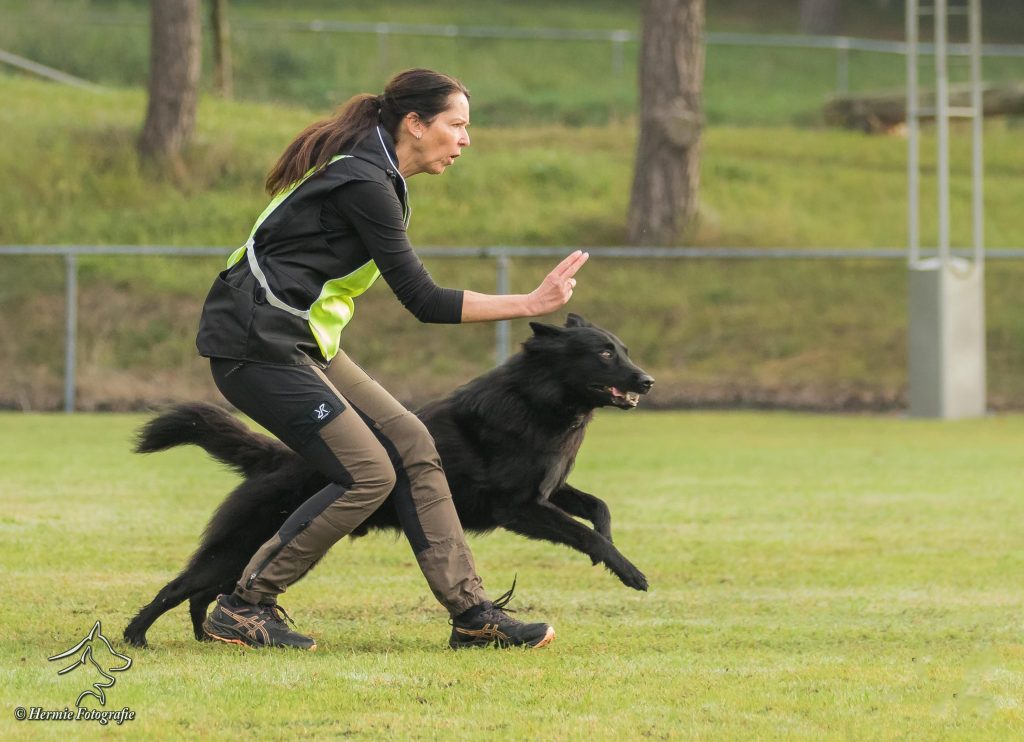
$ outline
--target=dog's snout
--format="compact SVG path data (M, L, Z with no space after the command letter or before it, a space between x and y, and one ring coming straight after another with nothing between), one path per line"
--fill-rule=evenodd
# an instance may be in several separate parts
M637 377L637 382L641 390L645 393L649 392L654 385L655 379L647 374L642 374Z

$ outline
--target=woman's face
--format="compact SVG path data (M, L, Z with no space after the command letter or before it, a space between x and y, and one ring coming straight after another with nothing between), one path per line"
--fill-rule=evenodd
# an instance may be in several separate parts
M408 143L411 148L415 167L413 172L406 175L424 172L440 174L460 156L462 148L470 146L470 140L467 129L469 125L469 102L463 93L455 93L450 96L448 108L440 113L428 125L418 120L413 127L413 136ZM405 170L404 157L400 162Z

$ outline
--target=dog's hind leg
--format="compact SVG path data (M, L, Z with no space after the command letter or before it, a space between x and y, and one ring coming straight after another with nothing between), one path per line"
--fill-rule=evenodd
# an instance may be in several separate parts
M183 574L173 580L164 587L149 604L142 608L129 624L124 631L124 639L134 646L143 647L147 646L146 633L153 623L163 614L179 605L193 593L194 589L187 577Z
M216 598L220 593L229 592L233 589L233 584L226 586L220 586L218 589L210 590L194 595L190 599L190 615L196 640L201 641L206 641L210 640L203 630L202 626L205 620L209 606Z
M583 518L592 522L594 530L612 542L610 511L605 502L597 497L579 490L566 483L550 495L549 501L571 515Z

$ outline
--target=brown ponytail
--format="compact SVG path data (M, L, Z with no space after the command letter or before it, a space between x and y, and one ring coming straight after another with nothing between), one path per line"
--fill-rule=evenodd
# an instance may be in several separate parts
M349 149L379 123L396 141L400 122L410 113L416 113L428 126L439 113L448 108L450 95L461 92L469 99L469 92L463 84L455 78L428 69L410 69L396 75L387 85L382 95L360 94L353 97L340 107L333 117L315 122L302 131L287 147L269 173L266 182L266 190L271 195L277 195L312 170L320 170L335 156Z

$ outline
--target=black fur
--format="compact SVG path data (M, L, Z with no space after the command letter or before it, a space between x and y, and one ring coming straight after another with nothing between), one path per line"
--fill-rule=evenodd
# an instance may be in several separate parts
M566 483L594 409L603 406L635 407L637 396L629 400L622 392L647 393L654 380L629 360L626 347L613 335L570 313L565 327L530 323L534 333L517 355L442 399L429 403L418 412L436 441L463 528L473 532L487 532L499 527L530 537L567 545L606 565L626 586L646 591L647 579L612 544L609 510L603 501ZM188 599L196 639L205 639L201 627L208 607L218 594L230 592L249 559L296 508L328 482L282 443L253 432L220 407L198 403L179 405L147 423L139 433L137 452L154 452L185 443L196 444L246 477L220 506L205 529L200 546L182 572L136 615L123 634L135 646L146 646L146 631L159 616ZM351 535L362 536L370 529L399 529L397 512L389 499ZM591 521L593 530L576 520L574 516Z

